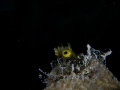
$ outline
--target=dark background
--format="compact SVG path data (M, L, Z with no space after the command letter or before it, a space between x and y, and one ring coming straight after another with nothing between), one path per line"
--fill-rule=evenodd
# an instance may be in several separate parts
M42 83L38 77L39 73L38 68L40 68L44 71L49 72L50 68L49 68L51 60L56 60L54 53L54 48L61 45L65 46L70 43L74 51L78 54L82 52L86 53L87 48L86 47L87 44L90 44L93 48L101 50L107 49L107 50L111 49L113 51L111 55L107 57L107 66L112 73L120 80L120 75L119 71L120 67L120 58L119 60L120 52L120 46L119 42L120 36L119 32L120 28L120 0L81 0L77 1L69 0L33 0L28 1L16 0L5 0L0 2L0 6L1 26L1 30L5 31L5 34L2 38L5 44L5 55L6 59L4 65L9 67L9 71L7 68L6 71L10 79L16 79L12 82L16 83L10 86L17 86L16 89L21 88L24 90L40 90L46 86Z

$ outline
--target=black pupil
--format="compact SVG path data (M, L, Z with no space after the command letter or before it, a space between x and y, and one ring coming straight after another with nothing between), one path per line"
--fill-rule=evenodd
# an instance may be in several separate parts
M69 52L65 51L64 54L67 54Z

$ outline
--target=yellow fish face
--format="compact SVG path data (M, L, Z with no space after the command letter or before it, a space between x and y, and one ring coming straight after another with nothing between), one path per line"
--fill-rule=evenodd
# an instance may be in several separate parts
M66 46L68 47L62 47L54 48L55 55L58 57L62 58L62 57L66 59L69 58L76 58L76 54L75 54L70 46Z

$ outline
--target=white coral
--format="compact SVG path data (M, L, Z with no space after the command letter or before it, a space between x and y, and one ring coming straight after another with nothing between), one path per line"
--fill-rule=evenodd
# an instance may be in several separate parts
M58 64L58 66L54 67L48 76L47 81L47 87L43 90L120 90L120 83L117 79L106 67L103 63L102 60L105 60L106 56L110 55L111 53L111 51L103 54L105 55L100 54L100 52L99 50L91 49L90 45L87 45L88 50L87 51L87 55L82 55L84 56L83 63L84 64L80 65L75 63L70 64L70 63L65 66L60 65L61 63ZM98 59L98 55L94 52L97 50L101 57L99 58ZM70 65L72 66L69 66ZM76 70L78 71L75 71Z

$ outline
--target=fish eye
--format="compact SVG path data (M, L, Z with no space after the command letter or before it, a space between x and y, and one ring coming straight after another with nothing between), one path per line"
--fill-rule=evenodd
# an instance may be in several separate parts
M64 54L67 54L69 52L65 51L64 50Z
M71 51L69 50L64 50L62 53L63 56L66 57L70 57L71 53Z

